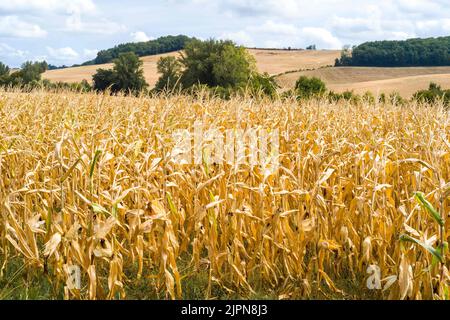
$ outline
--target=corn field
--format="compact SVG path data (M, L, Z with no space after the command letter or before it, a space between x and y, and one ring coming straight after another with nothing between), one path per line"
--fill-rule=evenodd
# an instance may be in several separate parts
M186 297L187 283L201 273L206 279L198 289L205 299L215 299L218 290L232 296L251 297L258 291L267 292L278 299L361 298L360 292L370 292L378 299L448 299L449 263L433 264L433 255L419 246L399 241L400 234L410 234L430 247L447 240L450 208L450 114L441 106L399 105L362 102L355 104L314 100L307 101L234 98L228 101L198 96L148 97L131 97L88 94L35 92L21 93L0 91L0 278L13 261L20 261L27 272L48 279L55 291L66 299L127 299L129 286L145 279L149 285L144 289L155 292L160 299L182 299ZM200 119L205 127L228 129L259 127L280 131L279 168L272 172L257 166L204 163L200 165L176 163L169 155L173 146L170 137L175 130L190 128ZM443 233L413 197L420 190L446 221ZM366 287L370 266L380 272L381 288L371 291ZM81 269L81 288L72 288L66 284L73 264Z

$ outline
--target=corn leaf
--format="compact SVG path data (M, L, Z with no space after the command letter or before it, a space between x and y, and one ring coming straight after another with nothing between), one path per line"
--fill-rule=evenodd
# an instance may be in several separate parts
M437 259L441 262L443 262L443 258L441 254L438 250L431 246L426 244L423 242L408 235L401 235L400 237L400 241L405 242L411 242L416 244L422 247L429 252Z

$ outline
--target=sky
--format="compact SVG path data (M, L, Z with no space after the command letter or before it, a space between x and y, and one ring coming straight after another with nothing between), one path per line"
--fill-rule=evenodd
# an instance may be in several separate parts
M15 68L27 60L43 60L56 65L70 65L93 59L99 50L109 48L121 43L150 40L161 36L184 34L202 39L213 38L234 40L236 43L250 47L288 48L303 48L313 43L320 49L340 49L345 45L354 45L373 40L402 40L407 38L445 36L450 35L450 0L145 0L0 0L0 61Z

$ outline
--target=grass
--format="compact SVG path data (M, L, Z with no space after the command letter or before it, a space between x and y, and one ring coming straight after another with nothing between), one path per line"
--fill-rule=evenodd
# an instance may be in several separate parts
M48 277L41 271L30 270L24 267L23 261L19 258L14 258L9 262L0 279L0 300L64 300L63 285L55 289ZM183 294L182 299L189 300L215 299L222 300L275 300L280 299L281 295L274 292L267 288L255 288L255 293L248 295L231 294L217 285L212 286L211 296L205 296L205 289L208 285L208 272L197 272L191 270L193 276L183 282ZM329 288L324 282L315 287L309 299L314 300L331 300L356 299L373 300L382 298L378 291L369 290L363 285L365 281L364 277L352 280L349 274L349 279L342 278L335 283L343 292L339 294ZM156 273L145 272L140 280L132 279L137 271L137 264L125 269L125 276L131 280L125 286L127 294L126 299L131 300L155 300L168 298L162 292L157 292L154 279ZM305 299L305 297L287 294L286 298L293 299ZM180 265L184 265L189 269L189 261L180 260Z
M27 268L22 259L17 258L11 260L3 271L0 280L0 300L46 300L63 299L62 291L56 291L45 275L41 272L31 271Z

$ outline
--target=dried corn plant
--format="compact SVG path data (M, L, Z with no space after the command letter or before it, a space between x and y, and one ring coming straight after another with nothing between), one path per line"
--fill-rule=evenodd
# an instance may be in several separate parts
M378 265L382 278L378 297L385 299L444 299L448 282L448 263L443 262L443 272L428 272L434 256L411 243L399 243L399 235L407 233L429 245L447 240L450 180L450 115L440 106L372 104L362 102L356 105L313 100L299 103L294 100L274 101L240 98L224 101L211 98L182 96L149 98L112 97L107 95L35 92L31 93L0 92L0 268L4 269L12 259L20 258L29 271L46 276L56 288L63 288L66 299L125 299L129 283L148 277L161 298L176 299L183 297L184 283L198 272L207 273L207 286L201 289L205 298L214 298L214 288L245 297L251 296L257 288L264 288L282 298L314 298L317 291L336 297L359 298L340 283L344 280L359 282L364 289L368 266ZM280 131L279 169L273 172L257 167L205 162L201 165L179 164L171 158L171 133L179 129L190 129L198 119L206 128L241 129L260 127ZM442 230L413 198L416 191L422 191L430 203L439 208L444 222ZM82 277L81 289L65 285L72 265L80 266Z

